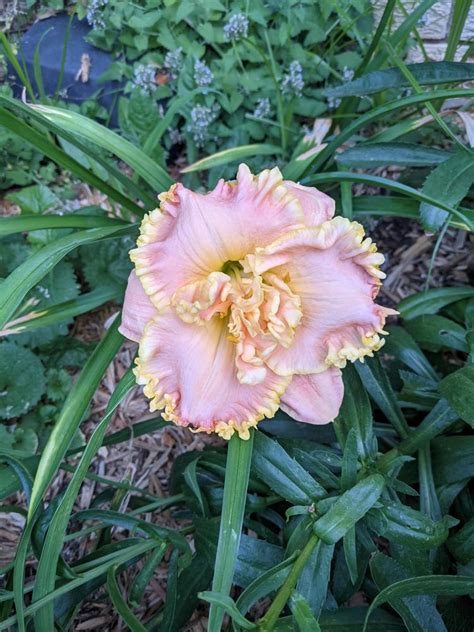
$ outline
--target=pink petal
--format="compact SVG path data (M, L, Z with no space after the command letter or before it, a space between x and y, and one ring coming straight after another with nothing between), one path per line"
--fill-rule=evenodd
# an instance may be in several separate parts
M240 165L236 183L225 183L222 179L213 191L207 194L201 194L190 191L181 184L176 184L167 193L160 195L161 207L146 216L142 223L138 246L130 255L136 266L136 271L153 303L158 306L166 305L178 288L207 277L209 273L220 271L226 262L239 260L257 247L269 244L282 234L303 226L304 219L301 205L283 184L281 173L276 167L253 176L245 165Z
M198 326L186 323L170 309L166 309L147 325L140 343L136 372L138 383L144 385L144 394L151 399L150 411L164 409L163 417L179 425L188 426L197 431L215 432L228 439L236 429L242 438L249 438L248 430L264 417L272 417L278 408L280 398L292 378L280 377L268 369L265 379L257 385L241 384L237 379L235 363L235 345L227 339L228 331L223 319L215 318Z
M266 358L267 366L280 375L320 373L332 365L342 368L348 360L354 361L377 350L384 343L380 337L386 316L394 312L373 303L384 274L378 269L384 258L377 252L370 239L363 240L364 232L360 225L339 216L316 228L299 230L278 240L266 248L257 249L256 254L247 256L244 267L261 274L270 269L283 278L286 274L292 291L301 298L303 318L296 330L293 343L289 349L278 347Z
M343 398L344 388L340 370L336 368L330 368L321 373L308 375L295 375L291 383L285 392L280 403L281 408L297 421L315 424L326 424L332 421L338 414Z
M120 333L131 340L139 342L144 330L146 323L152 319L157 313L156 307L151 303L134 271L132 271L129 277L124 302L122 313L122 322L119 328Z
M305 218L305 223L307 227L317 226L330 219L334 216L335 208L335 203L333 199L324 193L313 187L307 187L291 181L285 181L284 184L288 191L298 199L301 204Z

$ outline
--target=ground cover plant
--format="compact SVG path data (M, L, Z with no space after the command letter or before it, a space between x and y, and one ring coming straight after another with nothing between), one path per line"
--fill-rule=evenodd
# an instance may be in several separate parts
M261 20L243 4L239 9L249 22L233 21L228 33L243 32L241 41L224 34L233 14L216 3L199 28L206 49L200 57L223 80L221 44L244 73L261 71L274 112L269 128L246 116L255 103L250 98L230 112L223 105L237 93L223 85L222 94L198 92L206 108L218 103L223 110L213 122L216 138L194 147L188 119L171 106L140 135L131 127L115 132L74 109L47 99L14 100L6 89L0 96L0 125L18 159L6 184L6 202L21 212L0 218L0 419L0 516L18 515L25 520L16 555L1 568L0 629L74 630L78 609L99 591L130 630L230 629L239 630L469 630L474 616L474 508L472 503L474 370L474 290L468 284L432 287L439 249L449 232L470 233L474 224L472 130L473 64L451 60L407 65L403 60L406 42L434 1L424 0L398 27L391 24L395 2L388 2L380 24L369 39L355 31L366 5L342 3L330 11L345 50L329 37L330 55L357 55L354 78L334 76L317 89L286 99L284 85L289 60L283 48L301 33L286 32L298 7L289 7L287 16ZM110 430L116 411L125 409L135 386L133 352L105 408L85 428L94 394L125 340L118 330L120 318L110 318L97 345L70 336L80 317L107 303L113 316L120 310L131 265L127 255L139 235L139 221L156 206L156 196L172 187L177 172L163 131L175 123L185 135L182 181L188 188L207 190L221 177L234 178L239 161L246 161L254 171L277 164L287 179L316 186L335 200L337 216L367 223L384 217L419 223L433 237L431 260L424 287L395 305L400 318L387 326L387 342L377 356L343 368L344 399L335 423L324 425L301 424L280 411L243 439L235 434L228 443L210 438L203 449L188 451L175 459L164 497L130 482L101 476L94 467L101 446L114 446L168 427L158 412L119 430ZM166 64L152 31L180 22L168 50L175 50L193 19L194 4L183 3L181 23L171 2L158 13L113 1L88 5L88 18L96 21L95 42L147 63ZM156 607L145 612L141 606L153 587L156 572L166 573L166 594ZM458 2L447 50L455 52L470 3ZM277 56L258 66L242 39L253 39ZM78 500L84 482L93 477L98 486L85 507ZM124 25L122 40L106 28L113 19ZM331 99L338 101L333 115L317 107ZM59 468L69 473L61 487L53 485ZM2 38L5 56L17 62L7 38ZM122 118L137 97L132 94L122 102ZM315 60L300 50L311 76ZM316 107L310 122L300 103ZM309 55L318 50L318 40L306 42ZM192 74L195 64L192 48L186 61ZM282 78L280 100L272 73ZM301 3L301 21L311 7ZM149 15L149 25L132 19ZM261 3L263 17L271 4Z

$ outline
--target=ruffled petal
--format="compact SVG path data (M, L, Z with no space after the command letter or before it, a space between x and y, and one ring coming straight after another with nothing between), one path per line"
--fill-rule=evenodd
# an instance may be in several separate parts
M208 276L212 272L221 271L226 262L239 260L258 246L265 246L281 235L304 225L304 217L300 202L283 183L282 175L278 169L266 170L254 177L245 165L240 165L235 183L227 183L221 180L213 191L207 194L201 194L190 191L181 184L175 184L167 193L160 195L161 207L147 215L143 220L137 246L130 254L146 292L157 307L165 306L172 296L181 286L189 284Z
M312 227L318 226L324 222L331 219L334 215L335 209L335 201L330 197L316 188L304 186L290 181L283 181L287 190L298 199L302 207L305 219L305 226Z
M281 377L268 370L265 379L257 385L242 384L237 380L235 362L235 344L228 340L228 331L223 320L214 318L200 326L186 323L170 309L166 309L147 325L139 346L139 355L135 372L138 383L144 385L144 394L151 399L150 411L164 409L163 418L182 426L188 426L194 431L215 432L227 439L236 431L244 439L249 437L249 429L264 417L272 417L279 406L280 399L292 378Z
M364 232L361 225L338 216L316 228L298 230L281 238L266 248L257 249L255 255L249 255L244 262L244 268L260 275L272 269L281 277L286 279L293 292L301 299L303 317L296 330L294 340L290 348L277 347L266 359L267 365L279 375L320 373L332 365L343 368L348 360L354 361L372 353L383 345L380 335L387 315L396 312L375 304L374 300L384 274L378 269L384 259L369 239L364 239Z
M121 334L133 341L139 342L144 330L145 326L157 313L156 307L152 303L145 292L139 279L133 270L129 276L128 282L125 294L124 303L122 313L122 321L119 330Z
M326 424L334 420L338 414L343 398L344 389L341 372L338 368L330 368L321 373L308 375L295 375L291 383L285 392L280 403L281 408L297 421L314 424Z

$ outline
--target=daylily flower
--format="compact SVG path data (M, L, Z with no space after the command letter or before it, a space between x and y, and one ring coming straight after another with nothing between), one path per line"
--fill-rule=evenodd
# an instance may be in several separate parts
M279 406L297 420L320 425L336 418L344 394L340 370L347 362L370 356L383 345L385 317L393 311L373 303L384 275L379 268L384 259L358 223L334 215L334 200L316 189L284 180L277 167L253 176L246 165L240 165L235 183L219 181L215 189L207 194L194 193L178 183L159 196L161 206L144 217L136 248L129 253L135 265L128 282L120 331L140 346L135 371L138 383L143 386L152 411L164 409L163 418L196 431L215 432L228 440L236 430L243 439L263 417L273 417Z

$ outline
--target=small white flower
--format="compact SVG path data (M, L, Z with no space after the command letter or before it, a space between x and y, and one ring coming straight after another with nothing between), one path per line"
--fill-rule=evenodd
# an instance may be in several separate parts
M259 119L268 118L271 112L271 106L269 98L262 98L257 101L257 104L254 110L253 115L254 117Z
M282 94L294 95L300 97L302 93L305 83L303 79L302 68L300 62L295 60L290 63L288 71L284 76L281 84Z
M146 65L142 64L135 68L132 82L134 86L140 90L142 94L151 95L157 88L155 80L156 74L156 66L150 64Z
M194 64L194 80L197 86L202 87L206 87L212 84L214 77L212 72L206 64L200 60L196 60Z

